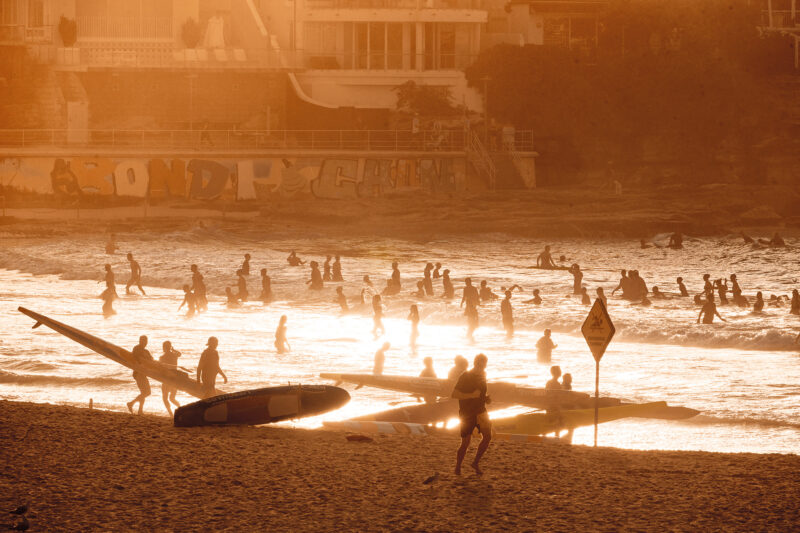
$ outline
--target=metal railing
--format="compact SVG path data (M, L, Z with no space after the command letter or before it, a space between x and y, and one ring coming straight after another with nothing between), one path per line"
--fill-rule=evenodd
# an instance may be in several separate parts
M485 10L482 0L306 0L305 4L308 9L474 9Z
M486 180L490 189L496 188L496 167L491 157L483 144L475 133L470 130L466 132L466 151L469 159L473 165Z
M768 29L779 30L783 30L800 31L800 8L794 11L790 10L776 10L763 10L761 13L761 26Z
M188 130L21 130L0 130L0 147L72 147L81 146L117 148L155 148L227 150L250 149L326 150L407 151L434 151L465 152L467 142L464 131L460 129L439 129L414 133L409 130L206 130L199 129Z

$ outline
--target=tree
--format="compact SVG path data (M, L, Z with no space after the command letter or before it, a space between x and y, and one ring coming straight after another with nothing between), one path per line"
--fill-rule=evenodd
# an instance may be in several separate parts
M417 85L414 81L410 80L392 89L397 92L397 99L396 110L413 113L417 113L423 116L449 116L454 115L459 112L458 108L453 105L452 98L449 88L445 87L435 87L427 85Z
M201 34L199 26L195 20L190 17L183 23L181 30L181 37L186 47L192 49L196 48L201 38Z
M59 34L63 43L65 48L70 48L77 42L77 26L75 20L61 16L58 27Z

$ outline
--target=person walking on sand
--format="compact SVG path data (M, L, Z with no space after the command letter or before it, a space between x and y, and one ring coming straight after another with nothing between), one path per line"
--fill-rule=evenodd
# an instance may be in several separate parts
M164 365L177 370L178 359L182 354L173 348L170 341L164 341L162 345L163 352L158 361ZM162 400L170 416L173 416L171 404L174 404L175 407L181 407L176 398L177 390L179 389L162 382Z
M511 339L514 334L514 328L513 309L511 303L512 291L506 289L504 298L501 302L500 308L502 321L506 334L506 339Z
M545 329L543 335L536 344L537 352L537 362L547 364L551 363L552 352L557 346L551 339L551 329Z
M417 340L419 336L419 330L418 328L420 319L419 314L418 307L415 303L410 306L410 311L408 317L408 319L411 323L410 346L412 354L417 354Z
M185 316L188 318L194 316L196 312L196 298L194 294L190 289L189 285L184 285L182 288L184 292L184 296L183 300L178 309L179 312L185 304L187 307L187 312Z
M146 296L146 295L141 283L141 268L138 262L134 260L132 253L127 253L127 259L130 265L131 274L126 286L126 294L131 294L131 287L135 285L138 287L142 294Z
M245 276L249 276L250 274L250 265L251 255L247 252L244 256L244 260L242 264L240 269L243 275Z
M341 263L340 259L340 255L335 255L335 259L332 265L332 281L337 282L342 282L343 280Z
M460 303L460 307L465 305L465 315L467 319L467 337L470 342L474 342L474 333L479 325L479 321L478 308L480 301L478 290L472 285L471 278L465 278L465 286L463 289L463 295Z
M139 403L138 414L143 415L143 407L145 399L151 394L151 390L148 378L145 374L134 370L132 375L139 390L139 395L131 401L126 404L129 412L133 413L133 407L137 402ZM148 341L148 336L142 335L139 340L139 343L131 350L131 354L135 361L140 364L146 364L153 361L153 357L146 348Z
M475 357L472 369L464 372L459 376L451 397L459 401L459 411L461 444L457 451L456 459L455 474L460 476L463 461L471 441L473 431L477 428L481 434L482 438L471 466L479 477L483 473L479 466L479 462L487 450L492 438L492 429L486 406L491 400L487 393L487 387L485 371L488 361L487 356L481 353Z
M271 302L273 297L271 289L271 279L267 272L267 268L263 268L260 270L262 290L260 296L261 301L266 304Z
M208 340L206 349L202 352L197 369L197 382L202 384L203 393L204 399L215 395L215 390L216 378L218 374L222 376L225 384L228 378L219 366L218 339L212 336Z
M372 374L375 375L382 375L383 370L385 361L386 353L391 346L389 342L385 342L376 352L374 358L374 364Z
M286 324L287 320L287 315L282 315L279 320L279 324L276 330L274 344L278 354L283 354L292 349L287 339L287 328Z
M382 322L383 308L380 294L374 294L372 301L373 313L373 318L374 326L372 332L376 340L380 335L385 334L385 329ZM379 336L378 331L381 331Z
M557 268L552 258L549 245L546 245L543 252L540 253L537 258L537 268L544 269L553 269Z
M713 294L714 293L710 293L699 314L697 321L698 325L702 321L703 324L712 324L715 316L719 317L724 323L725 321L718 312L717 307L714 301Z
M583 274L581 270L580 271L580 266L576 263L571 266L567 271L573 275L573 295L581 295L582 291L582 283Z

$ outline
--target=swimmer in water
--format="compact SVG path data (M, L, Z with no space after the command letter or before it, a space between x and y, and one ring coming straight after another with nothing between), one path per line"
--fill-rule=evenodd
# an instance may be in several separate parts
M598 299L600 299L607 307L607 298L602 287L598 287L596 290L596 295Z
M410 307L408 318L411 324L410 345L411 350L412 354L417 354L417 340L419 336L419 330L418 328L420 320L418 308L417 304L412 304Z
M343 291L343 287L339 285L336 289L336 298L335 302L340 306L341 310L345 313L349 312L349 308L346 297Z
M761 313L762 312L764 307L764 303L763 296L761 291L758 291L756 295L756 299L753 306L753 312L757 313Z
M527 303L525 304L531 303L535 305L541 305L542 303L542 299L540 296L540 290L538 289L533 289L532 293L533 297L532 299L524 301L523 303Z
M202 352L197 369L197 382L202 384L204 399L215 395L215 391L216 375L222 375L225 384L227 381L227 377L220 367L219 362L219 354L217 350L218 344L218 339L212 336L208 340L206 349Z
M427 296L434 296L432 280L433 263L427 263L423 273L423 282L424 290Z
M138 262L134 260L132 253L127 253L127 259L130 265L131 275L130 273L130 278L126 286L126 294L132 294L130 290L133 285L137 286L143 295L146 295L141 283L141 268Z
M417 285L417 290L412 293L413 296L420 299L425 298L426 295L425 290L425 286L424 288L425 282L421 280L417 282L416 287Z
M248 253L244 255L244 260L240 269L241 270L243 275L245 276L249 276L250 274L250 265L251 255Z
M441 277L440 270L442 266L441 262L437 262L436 264L435 262L435 267L432 274L433 279L438 279Z
M727 280L723 283L723 279L719 279L715 281L715 285L717 289L720 302L720 305L728 305L727 293L728 289L727 284Z
M443 291L442 298L451 299L455 297L454 291L454 287L450 278L450 269L444 269L442 277L442 281Z
M385 342L382 347L377 350L374 357L373 375L382 375L386 356L386 353L391 346L389 342Z
M182 354L173 348L170 341L164 341L162 345L163 353L159 358L158 361L172 369L177 370L178 359ZM181 407L176 398L178 388L162 383L162 400L170 416L173 416L171 403L176 407Z
M653 299L667 299L667 296L663 293L660 290L656 285L652 289L652 295Z
M537 258L537 262L536 267L542 269L554 269L557 267L553 261L550 250L550 246L546 245L543 252L541 252Z
M332 281L337 282L342 282L343 280L340 257L339 255L335 255L335 259L332 266Z
M237 296L239 300L243 303L247 301L249 294L247 288L247 283L244 272L240 268L237 272L237 285L238 291Z
M683 278L682 277L678 277L676 281L679 289L680 296L683 297L687 297L690 295L689 294L683 282Z
M310 279L305 283L309 285L310 290L323 290L323 279L319 269L318 261L311 261L310 264L311 271L311 275Z
M133 414L133 407L137 402L139 403L138 414L143 415L143 407L145 399L151 394L151 390L148 378L145 374L134 370L132 375L136 382L139 391L139 395L131 401L127 403L128 410ZM146 364L154 361L152 356L146 348L148 341L147 336L141 335L139 342L131 351L132 356L139 364Z
M621 272L621 277L617 287L613 289L611 295L613 296L617 290L621 290L623 298L627 299L629 290L629 280L627 276L627 271L623 269Z
M393 294L399 293L401 289L401 274L399 268L398 262L394 261L392 264L391 283L392 289L398 291Z
M178 309L179 312L185 304L187 306L187 310L186 317L191 317L195 315L196 311L196 300L195 296L192 292L188 284L182 286L182 290L184 291L184 296L183 300Z
M372 300L373 314L373 320L374 326L372 332L376 340L377 338L381 335L385 334L385 329L382 322L383 308L380 295L374 295ZM380 335L378 333L380 330Z
M482 304L483 303L495 300L499 298L488 286L486 280L482 280L480 285L479 294L480 299Z
M576 263L571 266L567 271L573 275L573 294L578 295L582 294L582 283L583 274L580 269L580 266Z
M267 272L267 268L263 268L260 270L262 290L260 296L261 301L266 304L272 301L273 295L271 289L271 279Z
M698 325L702 321L703 324L712 324L714 320L714 316L718 317L724 322L726 321L719 314L715 303L713 299L713 292L711 297L706 301L701 310L697 320Z
M292 250L290 254L287 258L287 261L289 265L294 267L304 265L305 261L301 260L296 254L294 250Z
M286 324L287 320L287 315L282 315L279 320L279 323L276 329L274 345L278 354L283 354L292 349L287 339L287 328Z
M591 303L591 299L589 295L588 294L587 289L586 287L582 287L581 291L581 295L582 305L590 305Z
M238 296L232 292L232 288L229 286L225 288L225 292L227 299L226 303L226 307L230 309L236 309L241 307Z
M324 263L323 264L323 281L332 281L331 264L332 256L327 255Z
M466 304L465 313L467 320L467 337L472 343L474 340L474 332L478 327L479 320L478 311L478 307L480 303L480 298L477 289L472 285L471 278L465 278L465 286L463 289L463 295L460 304L460 308Z
M501 302L500 308L502 321L506 334L506 339L511 339L514 334L514 326L513 309L511 304L512 292L507 290L504 298Z

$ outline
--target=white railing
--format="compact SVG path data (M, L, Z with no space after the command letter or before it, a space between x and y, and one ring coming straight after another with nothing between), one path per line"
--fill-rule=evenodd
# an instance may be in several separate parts
M173 29L172 18L168 17L115 17L93 16L80 16L76 18L77 24L77 33L79 41L98 39L113 39L117 40L142 39L173 39Z

